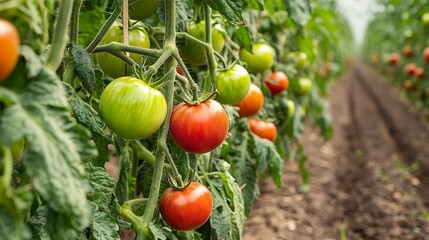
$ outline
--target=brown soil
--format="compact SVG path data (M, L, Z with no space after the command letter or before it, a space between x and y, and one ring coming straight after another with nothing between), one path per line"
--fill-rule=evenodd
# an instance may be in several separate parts
M277 190L269 177L261 183L261 195L255 204L244 229L244 240L307 239L315 240L324 239L429 239L429 128L421 116L407 103L399 98L397 93L387 84L383 82L381 77L365 66L357 63L349 73L332 88L329 98L335 133L332 140L325 142L318 136L316 128L308 127L302 138L308 158L307 167L310 173L311 190L305 194L299 191L300 177L296 162L288 162L285 167L283 180L285 187Z

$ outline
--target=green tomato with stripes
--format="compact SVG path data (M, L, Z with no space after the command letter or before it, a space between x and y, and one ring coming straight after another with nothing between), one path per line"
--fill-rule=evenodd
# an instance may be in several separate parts
M249 90L251 82L250 76L246 69L240 65L236 64L231 68L226 70L220 71L216 73L216 80L215 85L219 93L217 99L220 103L225 104L232 105L237 103L241 101L245 97Z
M159 129L166 117L167 111L167 104L164 95L158 90L149 85L142 80L132 77L121 77L112 81L104 90L100 99L100 109L101 117L109 128L120 137L131 139L138 139L145 138L151 135Z

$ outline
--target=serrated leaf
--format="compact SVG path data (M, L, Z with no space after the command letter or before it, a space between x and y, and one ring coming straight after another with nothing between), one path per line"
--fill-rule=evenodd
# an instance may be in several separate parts
M89 139L89 132L77 124L72 118L63 85L54 73L47 69L43 69L36 77L28 79L28 85L19 95L0 87L0 99L7 98L11 99L14 104L6 108L0 121L0 142L7 145L22 137L26 138L26 155L23 163L32 180L35 190L43 196L49 206L51 215L55 215L54 224L58 223L71 233L61 239L75 238L80 231L88 225L90 217L89 205L86 200L86 185L82 178L84 171L83 165L81 164L82 158L91 158L97 155L94 145Z
M162 229L159 228L155 225L151 223L149 226L149 229L151 233L153 238L157 240L167 240L167 239L162 230Z
M32 238L35 239L47 240L51 239L48 234L45 227L47 219L47 208L45 205L41 205L43 206L38 207L35 214L32 216L28 222L28 226L30 227L32 234Z
M96 145L99 155L98 153L97 159L94 163L98 166L104 166L104 164L108 159L108 150L107 146L110 140L104 133L104 123L101 118L96 111L92 106L83 101L76 93L72 87L68 83L63 83L66 90L73 114L76 117L77 121L91 131L93 139Z
M279 188L282 186L282 178L283 160L277 150L273 142L263 139L259 138L258 136L254 135L253 141L254 139L255 149L254 147L255 158L259 159L261 163L266 163L268 166L268 171L272 178L276 186Z
M287 10L292 20L297 26L304 27L308 21L311 17L311 5L309 0L283 0L283 2L286 6L286 10Z
M88 193L88 199L92 202L98 206L96 207L103 209L103 208L107 209L111 202L113 194L115 190L115 182L113 178L108 174L104 168L91 166L90 164L87 164L86 169L87 177L89 182L91 186L91 190Z
M301 188L301 190L305 192L309 191L309 174L305 165L306 161L307 161L307 157L304 152L304 146L301 144L299 144L297 153L298 155L298 163L302 181Z
M234 24L236 25L240 25L244 26L245 25L244 21L242 17L242 12L243 2L240 0L202 0L205 4L209 5L212 9L217 11L222 15L228 20Z
M83 47L80 46L76 44L70 44L69 46L69 50L73 58L75 66L75 69L78 76L81 81L82 85L89 93L93 93L95 88L95 74L93 66L93 62L90 56Z
M93 219L92 226L93 231L92 233L94 238L98 240L119 240L120 238L119 231L119 227L115 220L112 216L105 212L96 212Z

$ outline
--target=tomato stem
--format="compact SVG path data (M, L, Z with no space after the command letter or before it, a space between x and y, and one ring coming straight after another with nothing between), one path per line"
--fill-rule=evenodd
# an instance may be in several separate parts
M153 65L149 66L148 70L144 73L145 79L150 80L154 74L156 74L158 70L166 61L169 58L176 52L177 52L177 48L175 44L165 44L164 47L164 49L161 56L158 59Z
M83 0L75 0L73 7L71 18L71 24L70 37L70 41L77 44L78 42L78 34L79 20L79 16L80 10L82 3Z
M88 53L92 53L97 46L102 40L105 35L121 13L122 11L123 10L119 7L116 7L110 16L103 25L95 37L91 42L86 49L86 50Z
M182 176L180 174L174 162L172 157L166 144L161 143L161 145L160 145L165 154L167 159L170 164L174 179L177 181L179 186L171 186L176 189L180 189L184 187L183 182Z
M0 156L3 161L3 173L0 177L0 192L3 196L7 196L7 191L11 189L10 184L12 179L13 167L13 160L11 150L9 147L5 147L2 145L0 145Z
M211 90L211 83L214 83L215 79L215 73L217 65L216 64L214 56L214 51L212 45L212 32L211 15L211 11L210 7L206 4L204 4L205 23L205 30L206 36L205 41L209 48L206 48L206 57L208 61L208 63L209 77L205 79L204 84L204 93L208 94Z
M162 179L165 156L165 152L162 150L162 146L166 144L167 135L168 135L171 112L173 107L174 91L174 81L176 73L175 71L169 71L177 66L175 59L171 55L165 62L164 69L164 73L168 75L167 78L172 80L165 86L165 95L167 103L167 114L163 124L159 132L156 153L156 162L152 179L148 201L143 216L143 223L139 229L135 229L137 234L137 239L147 239L146 235L148 231L149 224L151 223L157 204L160 190L160 186ZM165 8L165 13L166 33L164 37L164 46L174 46L175 50L177 48L175 44L176 38L176 4L175 0L164 0Z
M164 50L153 49L149 49L135 46L126 45L121 43L116 42L112 42L107 44L96 47L93 51L93 53L103 52L107 52L113 54L113 52L127 52L140 54L155 58L158 58L163 54Z
M62 61L64 54L67 42L68 42L68 29L74 2L74 0L60 2L59 11L57 18L56 26L53 34L53 38L49 52L46 64L47 67L54 71L56 71L60 65Z

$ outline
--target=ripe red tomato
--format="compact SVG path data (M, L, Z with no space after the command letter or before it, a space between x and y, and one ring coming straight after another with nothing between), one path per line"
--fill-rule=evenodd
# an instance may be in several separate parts
M204 48L198 44L191 41L187 41L186 45L181 48L181 55L187 64L196 65L203 65L207 64L206 52ZM212 46L215 51L221 52L224 46L225 42L226 31L224 29L220 24L215 24L212 29ZM202 21L198 23L194 22L191 22L188 31L190 35L202 41L206 40L205 39L205 21Z
M284 72L280 71L277 71L270 74L263 79L264 83L266 84L270 91L273 95L278 94L284 90L288 90L287 89L289 85L289 80L287 76Z
M118 135L125 138L134 139L138 139L147 137L154 133L162 125L167 113L167 105L164 95L158 90L151 87L141 80L131 77L121 77L111 82L103 91L100 100L100 110L102 118L110 129Z
M238 103L233 106L235 106L239 107L239 115L242 117L246 117L254 115L259 112L259 111L262 107L263 106L264 98L263 94L260 88L256 85L252 83L246 96Z
M247 63L247 69L249 73L261 73L265 71L270 68L274 64L275 58L275 51L270 45L263 43L256 43L258 44L254 44L252 48L253 54L244 49L241 50L240 53L241 60Z
M132 74L132 67L128 65L120 59L115 56L108 53L102 52L104 53L97 53L96 57L101 69L102 69L105 74L113 78L116 78ZM134 46L145 48L150 48L150 41L149 36L146 30L142 27L138 26L133 28L129 30L129 45ZM108 31L104 37L100 44L107 44L113 42L123 43L123 31L119 22L115 22ZM133 53L128 54L135 62L140 63L141 61L141 55ZM125 70L127 65L127 71Z
M19 58L20 38L19 34L15 26L8 21L0 19L0 81L6 79L13 70L14 70Z
M428 62L429 64L429 47L426 47L423 52L423 58L427 64Z
M220 71L216 73L216 81L215 85L219 93L216 99L223 104L235 104L242 100L246 95L250 87L251 81L250 76L246 69L240 65L236 64L230 69L224 71Z
M273 123L260 120L252 119L248 119L249 128L253 133L261 138L267 139L273 142L275 139L277 135L277 129L275 125Z
M389 60L390 65L395 66L399 65L400 61L400 57L399 54L395 53L392 53L391 55L390 53Z
M165 190L161 196L159 206L162 217L167 224L174 229L182 231L189 231L194 230L203 225L208 220L211 215L213 207L213 200L210 191L203 184L196 182L192 182L182 190L175 190L171 187Z
M425 76L425 72L423 68L419 67L417 68L416 68L415 72L415 76L419 79L423 79Z
M175 106L173 109L170 121L170 133L173 140L180 148L188 152L196 154L200 154L209 152L221 145L227 136L229 126L227 114L221 105L216 101L211 99L196 105L190 105L183 102Z
M129 15L131 19L140 20L142 21L147 18L153 15L157 10L158 4L158 0L137 0L133 1L129 0Z
M412 50L410 46L407 45L403 47L403 52L404 56L407 56L405 57L410 58L412 55Z
M410 63L405 66L405 71L408 76L412 76L415 75L416 70L417 66L414 63Z

